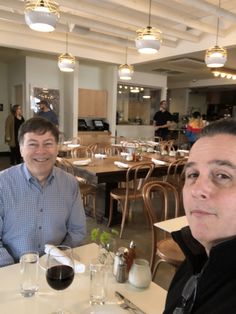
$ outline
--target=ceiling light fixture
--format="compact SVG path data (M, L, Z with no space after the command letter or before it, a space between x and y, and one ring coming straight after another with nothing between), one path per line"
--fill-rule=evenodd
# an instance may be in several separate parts
M236 78L236 71L234 70L229 69L225 68L220 68L222 69L217 68L213 68L212 70L211 68L211 71L215 77L231 79L235 80Z
M156 28L151 26L150 27L151 21L151 0L149 2L149 15L148 26L145 28L138 29L136 32L138 36L137 37L135 41L136 47L140 53L147 54L152 54L157 53L160 48L160 47L162 40L162 32Z
M118 69L118 73L120 81L121 80L131 80L133 75L134 70L133 66L128 64L127 61L127 52L128 48L126 45L126 57L125 64L120 65Z
M49 0L26 0L25 9L25 21L28 26L33 30L43 32L51 32L55 30L56 24L60 17L59 6L55 1Z
M209 67L214 68L223 67L225 63L227 60L227 52L225 48L218 46L219 25L219 17L218 15L217 21L216 40L216 44L214 47L210 48L206 51L205 58L205 62L208 68ZM221 0L219 0L219 7L220 9Z
M66 33L66 53L62 54L58 57L58 66L60 70L60 71L65 72L73 72L75 67L75 57L68 53L68 33Z

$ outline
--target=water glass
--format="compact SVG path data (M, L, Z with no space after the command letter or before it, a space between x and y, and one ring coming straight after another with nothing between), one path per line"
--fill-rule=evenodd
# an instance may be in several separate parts
M20 287L21 294L25 297L30 297L35 295L35 292L37 292L39 287L38 284L39 263L39 254L36 252L29 252L24 254L23 254L20 259L20 272L21 276Z
M92 305L99 304L101 305L105 303L106 295L107 294L106 290L107 276L106 271L106 267L105 265L100 263L98 259L93 259L90 264L90 304Z

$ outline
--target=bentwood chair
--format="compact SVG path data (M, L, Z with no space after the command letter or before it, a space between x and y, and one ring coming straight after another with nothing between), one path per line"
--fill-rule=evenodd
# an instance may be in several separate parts
M79 186L81 195L85 209L88 205L88 201L90 196L92 199L92 215L96 220L96 193L97 191L95 186L91 184L87 183L87 181L83 178L75 175L75 173L73 167L70 162L66 159L57 157L55 165L60 168L69 173L75 176L79 183Z
M121 227L120 232L120 237L121 239L124 230L125 222L129 215L131 206L131 201L142 200L142 188L145 183L150 177L155 167L152 162L141 162L132 166L127 170L126 177L125 187L120 187L113 189L110 193L110 209L109 213L108 228L112 222L113 212L113 202L114 200L118 201L121 207L122 215Z
M178 268L185 258L183 253L180 248L177 244L171 237L167 237L162 240L157 241L157 227L154 226L154 223L171 218L170 217L170 211L174 212L174 217L178 217L179 213L179 196L178 192L175 187L171 184L167 182L159 181L153 181L151 182L147 182L143 187L143 191L142 191L145 208L147 211L150 225L151 229L152 239L152 249L151 253L150 264L152 272L153 280L161 263L167 263L177 268ZM161 217L158 217L157 208L156 210L157 204L159 198L163 203L161 207L163 212L159 214ZM156 255L158 258L156 262Z
M73 148L71 152L72 159L73 158L88 158L92 157L92 152L91 148L90 148L87 146L78 146L80 147Z

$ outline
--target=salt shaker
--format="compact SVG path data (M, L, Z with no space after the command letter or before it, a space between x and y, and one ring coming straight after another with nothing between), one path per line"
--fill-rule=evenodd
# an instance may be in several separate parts
M117 268L116 277L116 281L120 283L124 283L126 280L126 276L127 266L124 258L122 254L119 256L119 260Z

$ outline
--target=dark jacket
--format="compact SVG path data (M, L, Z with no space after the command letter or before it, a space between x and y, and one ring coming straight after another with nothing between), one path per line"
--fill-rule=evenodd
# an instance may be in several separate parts
M202 245L193 238L191 234L190 229L187 227L179 231L173 233L172 236L182 249L186 256L186 259L177 271L171 284L168 292L164 314L169 314L173 313L174 309L181 304L181 295L184 287L188 279L194 274L200 273L204 265L204 268L200 277L198 283L195 301L191 311L186 311L183 313L210 314L236 314L236 237L232 239L220 243L211 249L209 258L208 258ZM192 302L190 297L190 301L188 304Z

